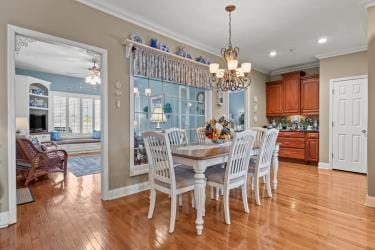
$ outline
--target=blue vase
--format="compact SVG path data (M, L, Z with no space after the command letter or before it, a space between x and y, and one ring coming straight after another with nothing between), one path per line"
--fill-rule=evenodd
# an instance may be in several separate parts
M51 131L50 133L51 137L51 141L56 141L60 139L60 133L57 131Z
M156 48L157 48L157 39L155 38L151 38L150 45L151 47Z

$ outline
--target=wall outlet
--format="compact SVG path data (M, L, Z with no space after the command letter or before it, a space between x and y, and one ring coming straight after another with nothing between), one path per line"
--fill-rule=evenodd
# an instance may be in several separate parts
M258 97L256 96L254 96L254 103L257 103L258 101Z
M256 112L257 114L258 108L258 104L254 104L253 110L255 114Z
M257 124L258 120L258 117L256 116L253 117L254 124Z

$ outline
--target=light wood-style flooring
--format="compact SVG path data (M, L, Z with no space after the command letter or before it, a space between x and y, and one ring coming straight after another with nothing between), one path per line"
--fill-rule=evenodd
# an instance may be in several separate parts
M210 200L207 194L205 225L203 236L197 236L195 230L195 211L190 207L189 195L184 196L184 206L178 209L174 235L168 233L170 204L168 196L158 193L154 217L151 221L146 218L149 202L149 192L144 192L116 200L104 202L100 200L100 175L94 175L77 178L69 173L66 181L61 183L61 174L50 176L30 185L35 196L36 202L18 207L18 223L6 229L0 229L0 249L151 249L155 248L168 249L352 249L375 248L375 209L364 206L367 189L367 176L337 171L319 170L315 167L281 162L279 173L279 188L272 199L266 197L266 191L262 184L262 206L256 206L252 195L249 195L250 214L244 214L240 191L233 191L230 203L232 225L225 225L222 201Z

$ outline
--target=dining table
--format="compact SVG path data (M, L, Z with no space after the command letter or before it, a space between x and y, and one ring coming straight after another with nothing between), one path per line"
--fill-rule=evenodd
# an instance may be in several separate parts
M191 144L174 147L172 150L173 161L176 163L192 167L195 173L194 176L194 192L195 198L196 218L195 222L196 226L196 231L198 235L202 234L204 226L205 207L206 191L206 178L205 173L207 168L220 164L225 164L228 160L230 154L231 142L228 142L220 144ZM276 144L272 156L272 164L273 178L272 185L275 191L277 188L278 160L279 144ZM251 152L251 157L256 157L259 153L259 147L254 147Z

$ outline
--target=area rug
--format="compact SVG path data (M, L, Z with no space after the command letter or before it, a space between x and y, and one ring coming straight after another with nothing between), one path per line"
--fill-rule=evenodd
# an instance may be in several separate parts
M96 174L101 172L101 167L100 162L101 164L101 159L100 155L96 155L94 156L85 156L69 157L68 160L68 170L74 174L77 177L88 175Z
M20 188L16 190L17 201L17 205L21 205L34 202L35 200L34 196L30 188L26 187L27 188Z

